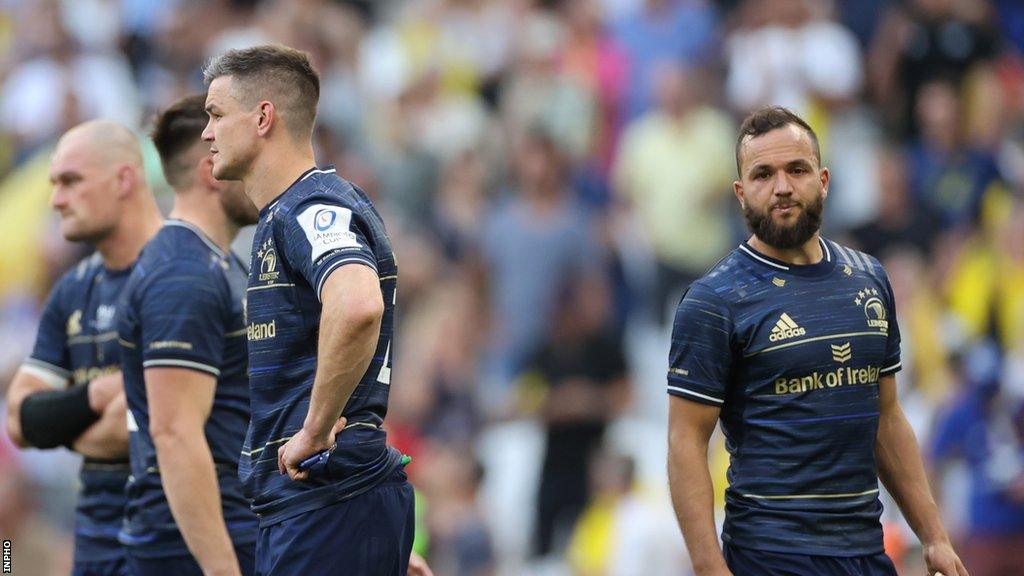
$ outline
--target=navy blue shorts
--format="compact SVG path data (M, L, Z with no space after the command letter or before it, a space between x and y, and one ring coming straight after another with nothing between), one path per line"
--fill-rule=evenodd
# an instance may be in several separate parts
M122 557L114 560L102 561L75 561L72 568L71 576L127 576L129 575L126 559Z
M129 550L128 557L128 573L132 576L164 576L168 575L181 576L203 576L203 572L193 556L189 555L151 558L135 556ZM242 545L235 544L235 550L243 576L250 576L254 575L255 548L254 544Z
M898 576L894 565L887 555L883 553L873 555L852 557L817 556L763 551L737 547L724 544L723 549L726 563L735 575L781 576Z
M402 470L398 470L389 479L361 495L299 515L260 529L256 550L256 576L304 576L326 574L344 574L348 576L406 576L415 528L413 489Z

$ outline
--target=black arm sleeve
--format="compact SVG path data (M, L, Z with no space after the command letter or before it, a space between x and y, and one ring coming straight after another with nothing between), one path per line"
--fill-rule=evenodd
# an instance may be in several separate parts
M87 385L69 387L67 390L37 392L28 396L23 400L20 411L20 420L23 438L35 447L45 449L69 445L83 432L101 417L90 408Z

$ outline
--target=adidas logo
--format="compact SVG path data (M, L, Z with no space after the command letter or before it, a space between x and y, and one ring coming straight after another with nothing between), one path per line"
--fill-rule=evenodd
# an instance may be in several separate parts
M772 330L769 337L770 342L775 342L799 336L806 335L806 330L798 325L787 313L783 313Z

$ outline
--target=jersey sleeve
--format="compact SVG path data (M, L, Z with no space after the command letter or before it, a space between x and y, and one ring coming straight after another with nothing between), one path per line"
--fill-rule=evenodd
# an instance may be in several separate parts
M81 318L75 318L74 314L81 316L81 311L69 315L63 296L65 289L64 282L59 282L49 295L42 313L33 349L30 356L25 360L25 367L36 376L49 383L56 384L61 381L66 387L72 376L72 370L68 344L68 330Z
M901 370L902 366L900 349L901 345L901 339L896 310L895 297L887 276L881 266L875 261L885 288L888 320L888 333L885 351L885 360L879 373L883 376L891 375Z
M212 272L210 268L219 265L215 260L208 263L197 260L181 260L152 270L141 284L136 305L141 334L143 368L166 367L191 369L220 377L226 326L227 286L220 275Z
M730 373L733 323L728 305L712 289L699 283L694 283L687 292L677 308L673 326L669 359L668 382L668 393L708 405L721 406L724 402Z
M280 224L283 242L283 251L291 268L303 277L315 291L319 300L325 280L335 270L347 264L361 264L377 271L376 257L371 248L369 228L359 213L335 198L316 196L298 204Z

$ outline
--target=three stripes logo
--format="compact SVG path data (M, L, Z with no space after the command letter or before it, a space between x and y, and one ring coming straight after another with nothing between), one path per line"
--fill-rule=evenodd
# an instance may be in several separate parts
M806 330L798 325L787 313L783 313L772 329L768 339L772 342L775 342L795 337L806 335Z
M850 343L848 342L840 345L830 345L832 353L833 360L840 363L844 363L852 359L852 349Z

